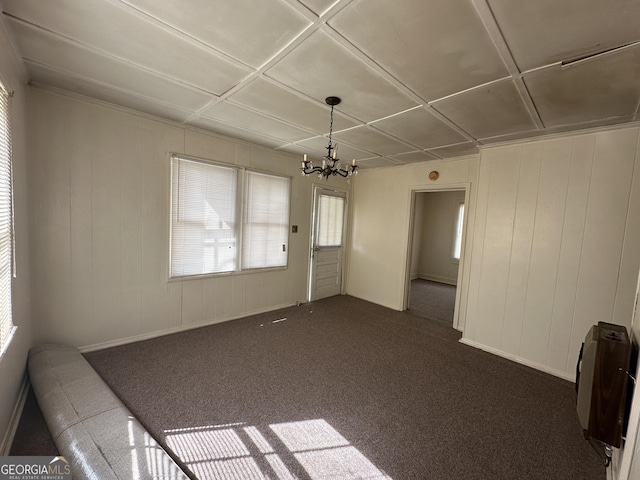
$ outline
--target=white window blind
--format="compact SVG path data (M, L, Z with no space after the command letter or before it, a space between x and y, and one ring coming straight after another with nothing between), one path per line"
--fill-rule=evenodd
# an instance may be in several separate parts
M454 234L453 258L459 260L461 254L462 234L464 214L464 204L460 204L458 208L457 216L455 225Z
M287 265L287 252L290 200L290 179L251 171L246 171L245 176L245 189L242 236L243 243L242 252L242 268L245 269L283 266Z
M342 243L342 233L343 225L344 205L345 199L342 197L321 194L319 197L318 214L318 231L317 246L340 246Z
M172 156L171 191L171 257L170 274L171 278L229 272L260 268L287 266L290 199L290 178L247 170L239 167L216 164L177 156Z
M10 95L0 84L0 353L5 351L14 329L12 318L11 285L13 268L13 226L12 203L12 178L11 153L10 115L9 111L10 103Z
M172 162L171 277L235 271L236 245L236 208L237 170L233 168L200 162L173 156Z

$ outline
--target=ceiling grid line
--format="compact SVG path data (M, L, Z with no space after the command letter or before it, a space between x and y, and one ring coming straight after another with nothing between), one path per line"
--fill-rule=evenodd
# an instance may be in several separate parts
M346 0L340 3L341 8L333 8L322 17L318 17L292 40L274 55L237 84L228 90L206 104L184 122L187 123L200 116L203 112L228 98L259 77L263 76L266 71L280 60L285 57L302 43L325 23L327 19L338 13L343 8L347 6L352 0Z
M394 77L394 76L383 68L329 25L326 26L328 34L353 55L362 61L379 75L394 86L408 97L418 104L415 108L421 106L430 107L431 102L423 98ZM447 125L469 140L475 142L475 140L470 134L436 110L432 108L427 108L430 113L438 112L436 117L441 120L446 119Z
M529 113L530 116L538 129L543 129L544 125L536 106L528 91L524 82L521 77L521 73L510 49L495 18L494 14L486 0L471 0L501 58L511 75L522 100Z
M640 115L640 23L640 1L618 0L614 8L609 0L541 0L523 3L510 0L397 0L217 0L191 0L186 8L178 2L159 2L152 0L0 0L8 41L19 53L27 81L43 88L83 96L216 133L296 156L308 151L311 156L317 156L327 135L327 109L323 98L334 94L344 99L336 111L335 135L346 156L357 155L365 168L466 155L485 145L634 122Z
M64 42L72 44L79 48L114 60L129 65L135 69L146 72L187 89L207 95L216 96L214 92L207 91L199 87L158 71L139 64L135 64L128 60L95 47L86 44L75 39L50 30L5 13L4 16L10 20L10 22L15 22L43 32L49 36L57 38ZM54 68L42 62L35 62L48 68ZM23 56L24 60L29 58ZM66 71L70 74L72 72Z
M203 41L169 24L138 8L131 3L125 0L104 0L111 4L128 12L136 16L143 21L151 24L163 30L169 34L189 43L206 51L214 54L228 61L244 68L254 69L251 66Z
M40 62L32 60L28 58L23 58L25 63L43 67L57 73L63 74L75 79L84 81L115 91L127 94L144 100L148 100L174 108L181 109L179 105L174 104L152 97L146 96L136 92L121 88L80 75L74 72L70 72L53 66L42 64ZM29 84L37 84L40 82L34 81L30 81Z

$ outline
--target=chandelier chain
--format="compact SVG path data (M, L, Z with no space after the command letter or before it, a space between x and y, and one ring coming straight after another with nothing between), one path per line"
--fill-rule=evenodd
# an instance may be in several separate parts
M334 107L332 104L331 108L330 117L330 121L329 140L329 150L330 148L329 154L331 154L332 142L332 134L333 124L334 116L333 118L334 111Z

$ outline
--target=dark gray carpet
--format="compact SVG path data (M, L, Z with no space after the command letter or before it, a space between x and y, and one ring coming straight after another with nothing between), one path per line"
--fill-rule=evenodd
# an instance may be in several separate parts
M265 478L290 479L435 479L440 480L605 479L605 471L595 453L584 440L575 412L575 392L570 383L458 343L459 334L452 329L405 312L397 312L346 296L338 296L293 308L87 354L86 358L159 442L196 478L244 479Z
M415 279L411 281L409 309L414 315L438 321L452 327L455 305L456 287L451 285L420 279Z
M19 422L9 453L12 456L53 456L58 455L58 451L48 430L34 394L33 390L29 388L22 415Z

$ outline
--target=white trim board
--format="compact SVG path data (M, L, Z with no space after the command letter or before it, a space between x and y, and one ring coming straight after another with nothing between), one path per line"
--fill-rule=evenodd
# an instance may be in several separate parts
M276 306L249 312L223 319L210 321L189 325L185 325L134 336L119 339L85 346L78 347L79 353L87 353L108 348L124 345L141 341L190 330L200 328L255 315L269 312L281 309L299 305L306 302L296 302L283 304Z
M27 373L25 374L22 383L18 397L10 418L9 425L1 444L0 445L0 456L8 456L21 418L30 384Z
M450 285L457 286L457 279L453 278L449 278L430 274L418 273L417 278L421 279Z
M487 346L465 338L461 338L458 342L487 352L507 359L515 362L535 369L558 377L573 383L575 382L575 378L571 375L559 370L553 369L546 366L503 351L492 347Z

